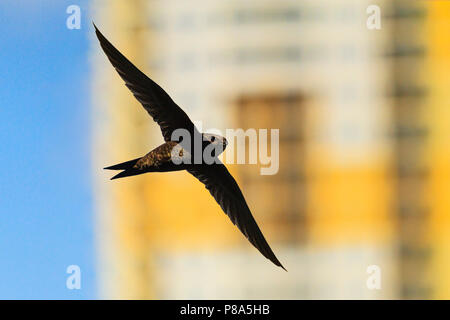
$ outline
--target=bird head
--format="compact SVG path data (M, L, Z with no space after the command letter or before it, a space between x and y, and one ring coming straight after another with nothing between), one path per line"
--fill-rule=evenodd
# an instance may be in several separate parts
M211 144L215 146L222 146L222 153L226 148L226 147L228 144L227 140L224 137L217 135L206 133L203 134L203 139L207 144Z

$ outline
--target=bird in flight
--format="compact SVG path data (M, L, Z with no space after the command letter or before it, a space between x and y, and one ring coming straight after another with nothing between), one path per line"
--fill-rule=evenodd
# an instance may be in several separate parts
M105 54L134 96L160 127L165 143L157 147L142 157L104 168L110 170L120 170L122 171L110 179L116 179L151 172L164 172L186 170L203 184L230 219L261 254L278 266L287 271L278 260L260 230L237 183L225 166L217 157L226 148L227 142L224 137L205 133L200 133L184 111L179 107L161 87L142 72L112 45L102 34L94 24L96 35ZM215 160L211 164L195 161L191 161L194 154L192 146L182 139L173 139L174 133L180 129L192 136L201 136L202 151L212 147L219 152L213 155Z

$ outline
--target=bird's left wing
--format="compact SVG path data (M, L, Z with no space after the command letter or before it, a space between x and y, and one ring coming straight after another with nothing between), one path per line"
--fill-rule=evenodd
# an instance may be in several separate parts
M173 131L180 128L188 130L192 137L197 130L192 122L187 115L170 97L160 86L144 74L109 42L97 28L94 23L97 37L103 50L114 67L124 81L126 85L131 91L135 97L143 106L153 119L160 126L165 142L170 141Z
M214 198L231 220L254 246L268 259L276 265L286 270L278 260L264 237L251 213L251 212L237 183L233 177L229 172L223 163L219 163L210 165L204 164L192 167L186 170L204 184Z

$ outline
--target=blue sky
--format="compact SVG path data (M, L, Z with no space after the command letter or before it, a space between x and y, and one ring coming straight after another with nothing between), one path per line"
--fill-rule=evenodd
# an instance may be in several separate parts
M90 97L89 34L92 30L88 13L88 1L36 1L2 0L0 4L0 221L0 299L65 299L96 298L95 273L95 244L93 240L93 202L91 185L90 146ZM82 12L82 30L70 30L66 28L66 8L72 4L80 5ZM66 285L66 268L73 263L81 267L81 290L67 290Z

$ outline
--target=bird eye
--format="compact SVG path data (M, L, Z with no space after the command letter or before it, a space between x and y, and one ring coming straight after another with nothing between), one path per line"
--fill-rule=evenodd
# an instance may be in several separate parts
M215 137L213 135L211 138L211 142L214 142L215 141Z

